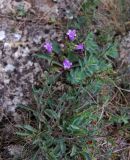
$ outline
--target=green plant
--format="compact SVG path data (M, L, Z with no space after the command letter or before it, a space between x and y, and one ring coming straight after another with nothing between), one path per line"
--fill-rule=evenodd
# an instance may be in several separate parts
M76 69L72 69L68 75L68 80L71 81L72 84L80 83L81 82L87 78L91 78L91 80L94 75L97 75L98 77L98 74L109 73L112 71L112 66L110 62L109 64L109 60L108 57L114 58L118 56L116 46L116 44L109 44L107 48L103 50L98 45L94 40L94 34L91 32L90 32L87 37L85 41L86 53L82 60L80 58L79 63L79 67L76 67Z
M34 99L34 103L32 106L28 106L20 105L19 107L24 110L28 112L33 117L22 125L18 125L19 130L16 134L23 138L26 148L27 152L26 154L25 149L23 153L24 158L31 155L32 160L38 159L38 156L41 156L48 160L56 160L60 159L69 160L73 159L74 160L83 159L88 160L92 158L89 158L95 156L89 151L90 143L94 144L96 141L95 137L99 137L102 133L103 121L102 108L106 107L109 103L110 98L109 93L104 94L103 97L99 98L98 97L101 93L104 86L112 85L110 78L112 78L113 72L111 61L114 58L118 56L116 47L116 43L107 45L105 49L102 48L96 43L94 34L91 31L87 36L84 42L84 51L80 56L80 52L79 54L73 53L75 44L71 41L70 43L66 42L67 48L63 49L63 54L64 55L60 54L61 49L57 43L53 43L53 53L49 54L37 54L36 57L41 58L47 60L49 65L46 72L44 80L39 88L33 87ZM64 56L70 59L73 64L73 68L67 70L61 71L62 64L60 63ZM28 151L31 145L31 153ZM50 48L52 43L48 43ZM59 86L63 83L63 87ZM58 69L54 70L55 66ZM56 85L61 84L58 86Z
M17 9L17 12L18 16L22 17L26 16L26 11L23 4L20 4Z

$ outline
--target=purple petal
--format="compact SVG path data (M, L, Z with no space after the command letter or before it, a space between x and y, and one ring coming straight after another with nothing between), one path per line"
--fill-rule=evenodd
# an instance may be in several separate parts
M49 42L45 42L43 46L47 51L49 53L51 53L53 49L52 45L53 44Z
M76 50L82 50L80 51L84 50L84 45L81 43L76 46Z
M71 41L73 41L75 39L76 35L76 30L73 30L69 29L67 33L68 36Z
M66 58L63 62L63 65L64 69L70 69L72 66L72 62L71 62L67 59Z

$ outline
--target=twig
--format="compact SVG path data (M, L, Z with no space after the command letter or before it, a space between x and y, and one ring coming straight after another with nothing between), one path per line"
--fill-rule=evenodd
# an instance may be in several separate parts
M130 149L130 145L128 145L128 146L117 150L113 151L113 153L117 153L123 150Z

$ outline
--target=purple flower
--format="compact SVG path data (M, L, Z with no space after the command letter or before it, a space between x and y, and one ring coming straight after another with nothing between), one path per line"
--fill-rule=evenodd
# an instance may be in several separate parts
M49 42L45 42L43 46L47 51L49 53L51 53L53 49L52 45L53 44Z
M76 30L73 30L69 29L67 33L68 36L71 41L75 41L74 40L76 36Z
M63 65L64 69L70 69L72 66L72 62L71 62L67 59L66 58L63 62Z
M76 45L76 50L80 50L80 51L84 50L84 46L81 42L80 44Z

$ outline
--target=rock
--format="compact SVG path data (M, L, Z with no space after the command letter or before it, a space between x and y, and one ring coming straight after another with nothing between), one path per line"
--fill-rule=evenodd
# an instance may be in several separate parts
M2 121L4 114L3 113L3 109L0 105L0 122Z
M14 11L15 12L19 11L17 10L21 11L19 10L24 10L25 13L29 11L30 10L32 6L30 5L32 4L26 1L18 1L20 2L13 1L12 4L12 8Z
M71 11L72 10L66 10L66 16L68 20L69 18L71 21L74 17L74 16Z
M7 49L11 49L11 43L7 42L4 43L4 48Z
M10 72L8 71L13 72L15 68L15 66L11 64L7 64L4 70L6 71L4 72Z
M14 32L14 37L16 41L19 41L21 38L22 37L21 34L15 33Z
M34 0L35 7L40 11L44 13L48 18L56 17L58 14L58 8L57 3L56 5L53 1L52 3L52 0Z
M0 31L0 41L2 41L6 38L5 31Z
M14 56L16 59L19 58L22 54L20 50L20 47L18 47L18 49L14 54Z
M77 16L77 14L79 11L81 7L81 2L82 4L83 0L59 0L58 3L58 10L60 17L61 18L72 19Z
M25 57L29 55L30 51L31 50L27 47L26 46L23 50L22 48L23 54L22 52L22 57Z
M10 155L18 158L20 157L23 149L23 146L17 145L10 145L9 147L8 145L8 150Z
M8 13L11 11L11 9L10 11L11 7L11 0L5 0L7 1L3 0L0 0L0 12L5 13L3 14Z
M27 65L29 66L33 66L33 62L29 61L28 61Z
M40 44L42 39L42 35L38 35L38 33L33 39L33 40L36 44Z
M58 0L53 0L53 2L58 2Z
M9 84L10 80L11 79L4 79L4 84Z

